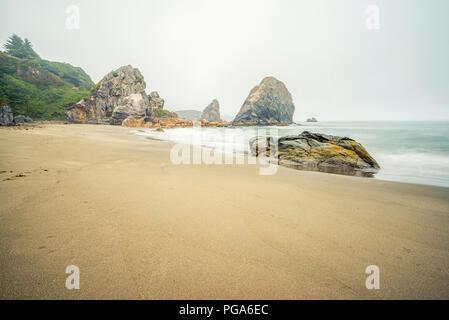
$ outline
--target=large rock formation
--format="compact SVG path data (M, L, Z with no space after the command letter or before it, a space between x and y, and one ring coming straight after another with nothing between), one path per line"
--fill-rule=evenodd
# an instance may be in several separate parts
M291 95L283 83L273 77L265 77L260 84L253 88L244 103L239 112L233 121L233 125L284 125L291 124L295 107L292 101Z
M202 118L210 122L221 122L222 120L220 116L220 111L219 104L218 100L214 99L203 111L201 118Z
M149 99L145 92L146 85L143 77L137 68L128 65L111 72L104 77L91 91L90 95L85 97L79 102L71 107L66 111L66 115L69 121L79 123L102 123L121 124L128 116L145 117L149 106Z
M270 144L276 143L273 138L267 137L255 137L250 140L250 148L253 155L257 156L266 149L266 156L271 157L277 157L280 165L301 169L333 173L363 176L371 176L379 171L379 166L362 145L351 139L346 137L339 137L316 133L311 133L306 131L300 134L278 138L278 147L277 154L271 149Z
M0 109L0 124L1 126L5 126L13 124L14 118L13 113L10 107L8 106L1 106Z
M181 119L175 113L164 110L164 101L155 90L148 97L145 92L146 85L143 77L139 70L128 65L111 72L107 75L91 90L91 94L85 97L79 102L69 108L66 112L66 116L71 122L82 123L109 123L115 125L121 125L129 127L143 127L154 128L163 127L167 128L193 126L192 121Z
M151 116L148 109L148 98L144 92L142 93L134 93L127 97L123 97L121 103L113 110L111 119L110 120L110 124L115 125L121 125L124 120L131 116L135 118L143 118Z

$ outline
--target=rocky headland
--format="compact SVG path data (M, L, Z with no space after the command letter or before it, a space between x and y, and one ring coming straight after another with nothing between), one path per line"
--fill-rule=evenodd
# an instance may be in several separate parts
M109 73L96 85L90 90L90 95L85 97L79 102L71 106L66 112L67 119L71 122L76 123L86 123L120 125L131 127L167 127L165 128L192 126L192 122L188 120L178 118L176 113L164 110L164 101L155 90L148 95L145 93L146 85L143 76L137 68L127 65Z
M24 124L31 118L39 121L56 120L62 121L65 117L64 113L68 106L80 100L83 96L87 95L94 84L88 74L81 68L65 63L46 60L35 51L31 42L27 38L24 39L13 33L2 46L6 51L0 51L0 106L8 105L17 117L15 124Z
M333 136L305 131L301 134L282 137L277 140L277 151L271 148L271 145L276 145L276 141L271 137L255 137L250 140L250 147L251 153L255 156L259 156L265 150L265 156L277 159L281 165L298 169L350 175L365 176L372 176L379 171L380 167L376 161L366 150L361 144L349 138Z
M101 81L90 90L90 94L77 103L73 105L66 111L66 115L69 121L76 123L100 123L121 124L128 116L142 117L146 117L146 110L149 103L149 99L145 92L146 85L143 77L139 70L129 65L120 68L107 74Z
M243 105L233 121L233 125L238 126L265 125L288 125L293 123L292 119L295 109L290 92L282 82L273 77L267 77L262 80L262 82L251 90Z

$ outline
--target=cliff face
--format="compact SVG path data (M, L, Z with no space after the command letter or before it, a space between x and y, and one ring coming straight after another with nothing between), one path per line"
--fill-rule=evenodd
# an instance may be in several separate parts
M220 122L222 121L220 115L219 103L215 98L203 111L201 118L202 118L210 122Z
M295 107L290 93L282 82L273 77L265 77L261 83L252 89L250 93L233 122L234 125L282 125L291 124Z
M128 116L145 117L149 106L149 98L145 92L146 84L142 75L139 70L128 65L111 72L104 77L91 91L89 95L85 97L66 111L66 116L70 121L78 123L100 123L121 124Z

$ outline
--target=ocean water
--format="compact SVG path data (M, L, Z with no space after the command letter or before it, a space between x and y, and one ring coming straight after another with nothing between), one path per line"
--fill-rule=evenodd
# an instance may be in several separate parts
M292 135L307 131L322 133L338 136L345 136L353 139L362 144L377 161L381 168L375 179L449 187L449 121L389 121L383 122L379 121L365 122L356 121L346 122L332 122L305 123L301 126L275 127L252 127L235 129L221 128L185 128L169 129L162 132L157 132L151 129L137 129L133 133L146 137L196 145L206 148L239 154L245 154L248 150L247 140L256 135L260 129L268 133L270 129L277 129L278 136Z

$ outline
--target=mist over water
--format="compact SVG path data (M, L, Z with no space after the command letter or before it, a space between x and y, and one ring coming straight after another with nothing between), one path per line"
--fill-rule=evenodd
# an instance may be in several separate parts
M433 185L449 187L449 121L418 121L408 122L390 121L388 122L322 122L312 126L305 126L300 129L335 135L349 137L361 143L378 162L381 168L376 177L377 179L412 183Z
M338 136L345 136L353 139L362 144L367 150L378 162L382 168L376 176L377 179L402 182L449 187L449 121L362 121L338 122L331 122L305 123L301 126L277 127L251 127L235 129L221 128L188 128L170 129L163 132L156 132L150 129L143 129L135 130L136 134L152 138L192 144L192 137L201 133L201 141L193 144L199 144L203 147L225 150L228 143L224 138L226 134L243 135L248 138L256 135L258 130L263 129L277 128L279 136L294 135L307 131L322 133ZM233 146L235 153L240 154L247 152L248 146L243 143Z

